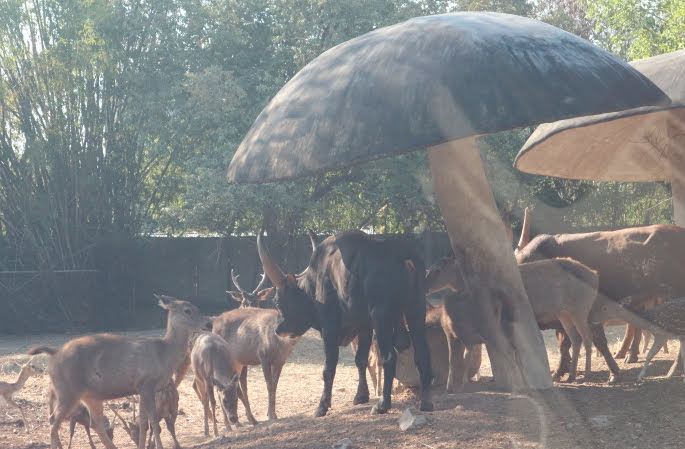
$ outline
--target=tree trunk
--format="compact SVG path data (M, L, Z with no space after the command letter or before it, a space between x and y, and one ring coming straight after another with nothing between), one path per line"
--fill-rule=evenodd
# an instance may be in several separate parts
M553 387L546 350L525 291L511 246L507 239L503 223L496 207L493 195L486 179L475 138L469 138L445 143L428 149L428 156L437 200L443 214L454 252L463 268L465 285L472 293L472 298L478 302L480 313L478 320L481 333L485 340L496 385L510 391L533 388L540 389ZM493 297L492 286L504 292L513 303L513 322L499 319L501 308L498 304L499 300Z
M679 226L685 227L685 166L682 165L682 159L679 159L677 164L672 161L671 168L671 174L672 178L671 183L674 223Z

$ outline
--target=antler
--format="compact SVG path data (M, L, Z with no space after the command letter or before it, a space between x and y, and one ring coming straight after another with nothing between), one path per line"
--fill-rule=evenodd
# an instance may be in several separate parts
M233 283L240 292L243 293L245 292L240 286L238 283L237 278L240 276L235 274L233 269L231 269L231 276Z
M252 294L254 294L258 292L263 286L266 280L266 274L264 273L262 273L260 282L258 284L254 290L253 289Z

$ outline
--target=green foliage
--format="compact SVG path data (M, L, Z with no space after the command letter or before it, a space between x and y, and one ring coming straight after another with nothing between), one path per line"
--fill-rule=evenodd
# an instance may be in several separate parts
M652 1L630 0L595 0L587 2L587 14L595 20L596 40L610 51L631 60L643 58L685 48L685 0L658 0Z
M0 253L0 266L81 267L92 264L88 250L103 239L157 232L179 234L191 231L221 235L253 233L263 226L276 235L295 235L310 226L324 233L359 227L382 232L415 232L444 229L434 198L426 158L421 151L286 183L265 185L228 185L225 181L225 168L253 121L270 99L298 70L326 49L366 32L416 16L459 10L489 10L536 17L589 39L625 57L640 57L685 47L685 0L645 2L605 0L504 1L382 0L207 0L6 0L0 3ZM481 138L481 150L488 177L500 207L518 216L526 205L534 205L558 211L558 224L586 227L621 226L671 220L668 186L657 184L603 184L545 178L523 174L513 169L512 161L531 130L522 129Z

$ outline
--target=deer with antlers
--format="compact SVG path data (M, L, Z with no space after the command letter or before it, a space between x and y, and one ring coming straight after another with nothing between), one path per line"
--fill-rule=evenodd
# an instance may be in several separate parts
M235 301L239 302L241 308L255 307L259 307L260 302L268 299L275 292L273 287L262 289L263 286L266 280L266 274L261 274L261 280L252 292L249 292L241 288L238 282L239 275L235 274L233 269L231 269L231 275L232 281L238 291L227 291Z

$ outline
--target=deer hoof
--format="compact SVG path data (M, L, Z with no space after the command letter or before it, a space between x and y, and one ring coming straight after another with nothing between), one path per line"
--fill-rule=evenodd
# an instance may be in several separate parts
M630 354L626 356L624 360L624 363L636 363L638 362L638 358L636 354Z
M327 411L327 409L321 406L319 406L316 410L314 414L314 417L322 417L326 415Z

